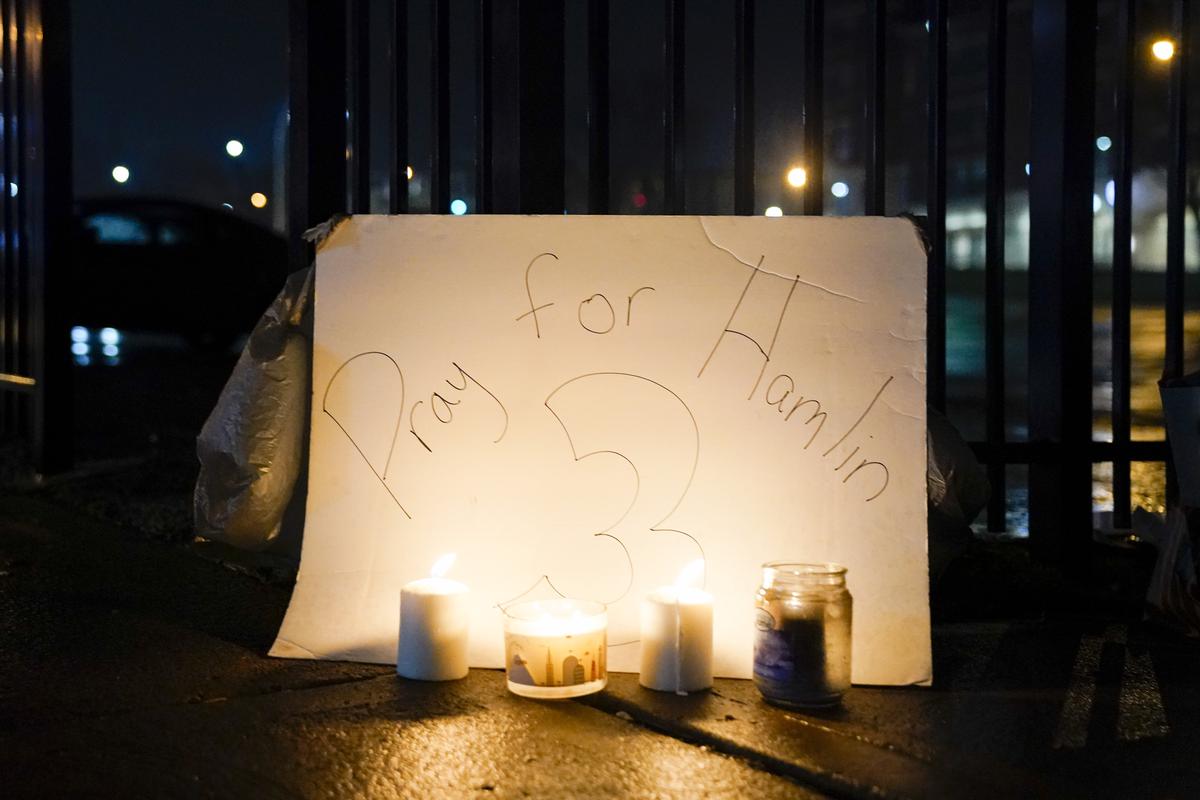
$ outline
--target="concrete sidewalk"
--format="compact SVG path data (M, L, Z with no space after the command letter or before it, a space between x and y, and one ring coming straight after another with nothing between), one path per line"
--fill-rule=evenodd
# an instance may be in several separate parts
M288 592L199 558L191 547L150 541L33 494L0 494L0 780L5 798L61 796L740 797L868 796L941 797L1019 796L1160 797L1197 796L1200 785L1200 645L1144 630L1132 620L1069 618L1032 622L961 623L934 627L934 689L854 688L840 709L807 715L766 706L748 681L719 680L714 691L684 698L642 690L633 675L613 675L608 691L580 701L542 703L511 696L499 671L477 670L460 683L428 684L397 679L389 667L265 658L286 605Z

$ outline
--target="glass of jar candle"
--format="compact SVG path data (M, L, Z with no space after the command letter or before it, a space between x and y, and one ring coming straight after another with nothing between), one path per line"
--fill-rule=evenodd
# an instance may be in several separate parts
M605 606L597 602L563 598L524 602L505 608L505 631L507 688L515 694L538 699L565 699L601 691L607 684L606 658L607 652L607 614Z
M762 582L756 594L756 628L753 667L755 685L768 702L786 707L807 708L829 706L838 703L850 685L852 598L846 587L846 567L831 563L769 562L763 565Z

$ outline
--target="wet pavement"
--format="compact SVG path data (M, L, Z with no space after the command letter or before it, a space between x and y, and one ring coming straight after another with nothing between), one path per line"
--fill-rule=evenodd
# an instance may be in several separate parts
M508 694L500 671L474 670L466 680L436 685L398 679L388 667L270 659L265 656L286 606L289 589L230 570L201 556L192 545L162 542L83 512L46 489L0 493L0 768L6 797L89 796L652 797L1012 797L1183 797L1200 793L1200 644L1144 628L1134 618L1061 614L1030 620L943 623L934 626L934 688L853 688L839 709L805 714L767 706L748 681L718 680L714 691L683 697L643 690L632 675L614 675L606 692L576 701L532 702Z
M576 701L538 702L511 696L499 671L475 670L462 682L431 684L400 680L389 667L266 658L289 597L289 561L281 555L250 557L192 542L190 492L196 473L193 439L233 362L233 353L196 353L131 337L117 364L94 363L76 370L78 470L37 485L20 475L19 454L0 449L0 795L10 797L710 797L1193 797L1200 789L1200 643L1143 626L1139 617L1153 550L1094 548L1085 581L1072 583L1031 561L1022 542L977 542L940 581L934 599L934 686L930 688L854 688L836 710L802 713L767 706L748 681L718 680L713 691L684 697L643 690L633 675L613 674L606 692Z

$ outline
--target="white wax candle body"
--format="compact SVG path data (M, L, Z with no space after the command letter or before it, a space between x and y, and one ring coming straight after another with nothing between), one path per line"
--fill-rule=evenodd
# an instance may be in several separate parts
M681 589L674 587L664 587L649 595L641 604L641 668L639 682L643 687L664 691L688 692L711 688L713 679L712 650L713 599L711 594L697 589Z
M432 681L461 679L469 673L467 656L469 625L468 589L464 584L444 578L434 577L411 582L401 589L399 638L396 671L402 677Z

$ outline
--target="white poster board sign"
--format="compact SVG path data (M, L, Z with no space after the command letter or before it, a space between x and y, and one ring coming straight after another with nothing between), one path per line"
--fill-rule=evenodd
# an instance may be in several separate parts
M400 586L425 575L440 554L458 553L452 577L471 586L471 666L503 667L501 604L559 593L609 604L609 669L638 671L638 601L701 555L707 561L705 588L715 596L714 666L717 676L750 678L754 627L753 598L765 560L844 563L854 600L853 679L857 683L912 684L931 679L926 536L925 255L910 221L882 218L357 216L344 223L320 246L317 258L312 423L307 520L297 584L271 655L395 663Z

